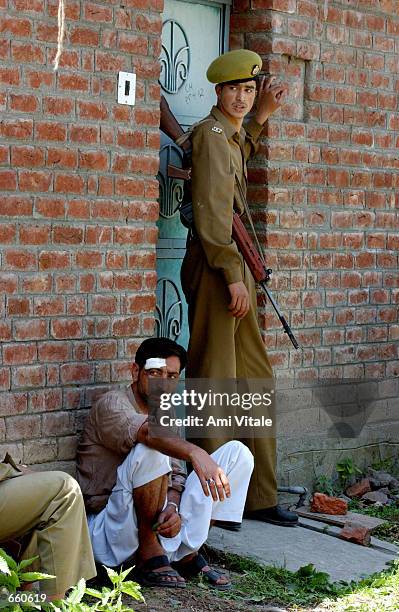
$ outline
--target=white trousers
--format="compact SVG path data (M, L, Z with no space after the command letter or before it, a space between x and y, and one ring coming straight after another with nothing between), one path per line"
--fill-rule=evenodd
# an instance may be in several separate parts
M137 444L119 467L117 473L117 480L106 506L98 515L88 515L89 529L94 555L97 562L113 567L129 559L139 547L137 521L133 500L133 489L144 485L171 471L169 457L142 444ZM240 441L229 441L210 455L227 475L231 489L231 497L221 502L205 496L198 477L194 471L188 476L185 489L181 496L180 511L183 524L178 535L173 538L158 537L171 562L180 560L185 556L198 550L207 539L211 519L241 522L248 488L254 464L253 455Z

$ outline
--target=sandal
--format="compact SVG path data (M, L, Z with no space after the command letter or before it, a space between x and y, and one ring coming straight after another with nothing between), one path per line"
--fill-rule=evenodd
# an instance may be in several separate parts
M175 569L168 569L158 572L152 571L164 566L170 566L170 565L167 555L160 555L151 558L144 562L141 567L136 567L134 571L134 575L136 579L141 585L149 587L186 588L186 583L181 581L172 581L168 580L168 577L172 577L181 578L180 574Z
M230 581L225 583L220 584L217 582L220 577L225 577L227 575L215 569L210 569L206 571L202 570L205 567L210 565L203 555L197 554L192 560L185 562L179 561L172 566L177 567L180 575L186 578L202 575L212 587L220 591L232 589L232 584Z

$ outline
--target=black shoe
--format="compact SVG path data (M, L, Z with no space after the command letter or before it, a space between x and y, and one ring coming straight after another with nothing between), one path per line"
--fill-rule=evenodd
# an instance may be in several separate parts
M244 514L244 518L252 520L256 520L277 525L294 527L298 525L298 515L295 513L284 509L278 505L274 506L274 507L250 511L246 511Z
M241 525L243 525L239 522L227 521L220 520L217 520L213 521L213 526L221 528L227 530L237 532L241 530Z

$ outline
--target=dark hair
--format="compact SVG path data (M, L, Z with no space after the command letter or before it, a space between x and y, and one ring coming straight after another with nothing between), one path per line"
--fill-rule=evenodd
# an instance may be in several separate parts
M180 372L185 368L187 361L187 353L183 346L180 345L168 338L164 337L155 337L144 340L138 349L135 356L135 362L139 365L140 369L143 368L147 359L156 357L165 358L172 356L177 356L180 361Z

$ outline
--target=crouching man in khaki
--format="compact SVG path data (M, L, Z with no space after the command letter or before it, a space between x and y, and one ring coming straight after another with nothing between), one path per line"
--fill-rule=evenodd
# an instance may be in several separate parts
M96 571L87 526L87 522L82 495L78 483L69 475L59 471L22 473L19 468L8 463L0 463L0 547L2 542L27 535L31 539L23 555L26 559L38 554L41 571L48 574L55 575L55 579L43 580L40 585L41 592L48 594L48 600L62 599L68 589L76 584L82 577L88 580L96 575Z
M186 350L168 338L152 338L144 341L138 349L132 369L133 384L121 390L110 391L99 398L93 406L86 421L83 439L78 449L78 478L84 494L93 549L96 561L112 567L127 562L136 564L136 579L146 586L185 587L183 576L201 573L213 587L222 590L232 587L227 577L209 566L206 559L197 552L207 539L211 520L241 522L249 482L253 468L253 455L241 442L231 441L216 450L211 456L199 447L179 437L156 438L149 435L148 420L149 381L161 377L177 384L181 370L186 366ZM192 463L193 470L187 478L182 460Z

